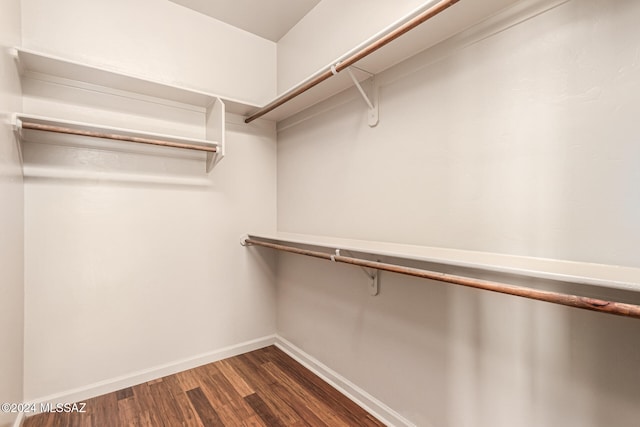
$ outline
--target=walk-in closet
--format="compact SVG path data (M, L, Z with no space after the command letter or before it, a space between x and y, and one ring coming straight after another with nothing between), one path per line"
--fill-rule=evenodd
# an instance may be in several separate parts
M1 0L0 15L0 427L77 426L169 426L634 427L640 425L640 49L640 1L629 0Z

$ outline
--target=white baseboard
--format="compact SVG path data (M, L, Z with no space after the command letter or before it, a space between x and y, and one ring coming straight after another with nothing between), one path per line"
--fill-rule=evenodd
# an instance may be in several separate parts
M16 418L14 422L13 427L22 427L25 417L25 413L24 412L20 412Z
M43 403L63 403L78 402L186 370L262 348L275 344L279 348L289 355L385 424L391 427L415 427L415 425L398 413L345 378L282 337L275 335L271 335L220 349L193 357L158 366L63 392L39 398L26 402L38 406ZM24 421L25 414L21 412L14 422L13 427L21 427Z
M108 393L183 371L255 350L274 344L276 339L275 334L220 349L207 353L162 365L114 378L92 384L82 387L31 400L27 403L34 403L38 408L41 403L65 403L78 402ZM18 419L13 427L20 427L22 421L18 424Z
M335 388L385 424L390 427L417 427L413 423L362 389L288 341L280 336L276 336L275 345Z

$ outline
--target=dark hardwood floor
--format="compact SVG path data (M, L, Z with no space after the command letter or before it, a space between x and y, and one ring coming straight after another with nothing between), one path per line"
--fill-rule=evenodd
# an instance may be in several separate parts
M276 347L271 346L266 348L234 357L87 400L85 413L42 413L26 419L24 427L56 427L167 426L264 426L268 427L289 426L385 426L368 413Z

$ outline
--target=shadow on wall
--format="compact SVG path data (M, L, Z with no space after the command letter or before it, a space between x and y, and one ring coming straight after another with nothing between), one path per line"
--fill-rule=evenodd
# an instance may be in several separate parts
M470 289L451 286L448 315L451 340L449 346L449 374L447 380L450 385L448 425L496 426L500 425L601 427L613 425L633 425L640 414L636 404L640 398L640 371L637 367L640 360L640 322L636 320ZM606 290L607 298L638 303L640 298L627 292ZM545 283L547 289L563 292L581 293L577 286Z
M383 272L380 296L373 297L368 294L366 277L358 268L287 254L278 254L278 333L419 426L515 426L528 427L551 426L597 427L634 425L639 416L640 384L640 321ZM538 281L529 285L565 292L599 294L603 297L638 303L640 297L623 291L589 289L572 285ZM502 282L514 282L513 278L502 276ZM515 284L526 285L527 279L520 278Z
M584 390L585 403L582 408L589 407L590 419L593 426L624 425L635 425L640 417L638 406L640 399L640 345L640 324L638 320L621 318L613 316L599 316L593 313L572 312L568 317L568 327L571 332L571 380L580 388Z

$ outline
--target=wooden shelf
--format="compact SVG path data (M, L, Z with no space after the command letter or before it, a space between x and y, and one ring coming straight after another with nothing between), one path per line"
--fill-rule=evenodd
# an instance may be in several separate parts
M445 51L449 51L468 46L489 36L500 32L515 22L520 22L551 9L569 0L547 0L533 1L511 0L486 0L482 1L461 1L423 24L404 34L396 40L357 62L357 67L376 75L427 49L433 48L445 41L447 45ZM262 117L280 122L353 86L353 82L346 72L342 72L290 100ZM318 75L349 56L355 49L344 54L270 101L267 105L304 86ZM360 82L370 77L364 73L355 73ZM397 22L406 21L415 14L410 14ZM380 35L375 35L370 40L364 41L363 46Z
M56 82L62 79L67 83L71 82L73 86L82 87L80 83L128 92L203 108L207 108L218 99L224 102L227 112L243 115L258 106L234 99L222 97L204 92L148 79L105 68L101 68L46 54L22 48L14 48L14 53L21 75Z
M640 292L640 269L636 268L590 263L520 256L502 254L412 245L338 238L331 237L278 232L248 234L248 237L277 242L325 248L331 251L338 249L373 255L398 258L509 274L594 286Z
M181 149L188 149L205 151L207 155L207 162L206 171L209 172L220 158L223 149L219 142L154 133L73 121L50 118L21 113L14 113L13 118L13 123L20 140L28 142L46 142L47 138L41 136L41 132L52 132L69 134L81 137L92 137L115 140L125 142L132 142Z
M64 118L50 116L59 112L49 107L46 112L31 108L34 103L25 104L25 113L15 114L14 122L22 140L27 141L36 136L39 143L47 140L42 134L44 131L75 135L68 140L80 142L79 136L94 136L97 141L109 139L184 149L206 151L206 172L210 171L225 155L225 117L230 105L232 111L243 114L253 106L234 100L223 100L215 95L146 79L112 70L100 68L21 48L14 48L16 63L24 83L37 81L58 89L53 92L36 92L36 99L58 102L65 106ZM103 114L94 114L89 123L75 120L76 110L65 107L74 103L78 93L90 93L102 100L106 97L112 100L108 108L111 113L116 112L120 113L133 103L144 103L148 105L163 105L174 111L182 110L199 117L205 139L200 139L111 126L112 123L96 123L92 120L101 121ZM70 97L64 98L65 93L76 93ZM61 102L57 96L64 96ZM85 110L77 110L78 115Z

